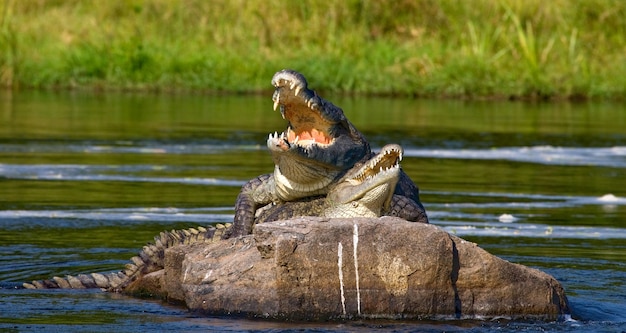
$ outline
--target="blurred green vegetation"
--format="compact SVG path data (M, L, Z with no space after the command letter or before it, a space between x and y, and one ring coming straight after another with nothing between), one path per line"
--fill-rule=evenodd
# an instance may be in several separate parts
M269 81L274 72L283 68L292 68L304 73L314 89L339 91L343 93L472 98L569 98L573 99L596 98L623 99L626 94L626 2L621 0L477 0L467 1L402 0L396 1L368 0L315 0L291 1L267 0L110 0L104 1L64 0L1 0L0 5L0 86L16 88L66 88L111 90L234 92L264 92L271 89Z

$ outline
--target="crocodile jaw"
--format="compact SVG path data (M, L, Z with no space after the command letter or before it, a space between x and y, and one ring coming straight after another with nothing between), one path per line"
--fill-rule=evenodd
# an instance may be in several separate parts
M282 133L283 138L288 145L298 145L304 148L309 148L315 144L325 148L334 144L336 139L335 126L340 126L349 131L346 119L341 109L324 100L313 91L308 88L308 84L304 76L297 72L289 70L282 70L274 75L272 82L276 89L272 98L274 102L274 110L279 108L283 118L289 121L288 129Z
M329 195L327 199L329 203L329 207L324 213L324 217L378 217L382 215L384 211L389 211L390 204L399 176L399 168L394 168L385 171L378 176L375 181L370 182L366 182L356 188L350 190L362 193L354 196L348 196L341 198Z
M391 199L400 176L400 162L403 152L401 146L393 144L384 146L380 153L372 158L359 168L348 173L328 194L328 200L332 207L324 214L328 217L353 217L357 216L378 217L385 211L389 210Z
M341 171L339 168L308 158L308 152L310 146L305 147L287 142L285 133L279 134L275 133L268 136L267 145L272 155L275 164L274 175L276 193L281 200L288 201L310 196L322 194L326 193L330 184L334 181Z
M274 109L280 108L281 115L289 122L287 129L281 133L270 133L267 140L267 145L275 164L274 176L278 197L283 200L292 200L314 195L327 193L328 187L342 172L348 169L369 152L369 145L352 126L345 117L342 110L320 97L313 91L308 88L306 80L301 74L290 70L283 70L274 75L272 82L276 89L273 96Z

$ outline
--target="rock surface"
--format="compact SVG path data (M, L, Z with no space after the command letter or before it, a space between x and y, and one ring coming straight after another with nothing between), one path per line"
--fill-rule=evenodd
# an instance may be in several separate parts
M190 310L214 314L233 313L255 316L296 320L322 320L332 318L485 318L503 317L553 320L569 312L568 303L561 284L552 277L538 270L505 261L488 253L472 243L451 235L433 225L408 222L394 217L343 219L306 218L257 224L252 235L206 244L179 246L166 250L164 272L153 275L145 285L140 279L133 287L144 292L148 289L173 301L183 302Z

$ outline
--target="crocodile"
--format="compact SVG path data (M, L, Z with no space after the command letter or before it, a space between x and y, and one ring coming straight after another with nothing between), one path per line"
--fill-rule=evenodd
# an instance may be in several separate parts
M377 217L383 215L395 215L412 216L414 220L427 223L425 212L407 202L411 200L406 197L393 194L401 170L399 164L402 158L403 150L398 144L385 145L381 151L366 162L358 163L341 178L324 197L315 198L269 205L258 210L254 223L268 222L303 216L344 217L364 216L369 217ZM164 268L164 254L166 249L178 245L186 245L200 243L209 243L221 240L232 226L217 225L208 227L200 227L162 232L154 238L154 243L149 243L127 263L124 270L117 272L80 274L75 276L55 277L45 280L36 280L22 285L29 289L71 289L98 288L112 292L122 292L135 281L148 274ZM395 211L402 208L403 212Z
M321 97L314 91L309 89L306 78L298 72L288 69L277 72L270 81L275 88L273 96L274 110L279 109L282 117L288 121L287 129L281 133L268 134L267 145L275 165L273 173L259 176L244 184L236 200L233 226L224 238L235 237L252 233L256 210L266 205L294 201L306 198L326 195L331 187L349 170L356 164L369 160L373 155L368 141L345 116L342 109ZM418 188L404 172L400 170L400 178L396 186L395 194L405 196L404 203L424 212L423 217L427 219L424 208L420 201ZM410 216L399 216L410 221ZM400 215L404 209L395 209Z

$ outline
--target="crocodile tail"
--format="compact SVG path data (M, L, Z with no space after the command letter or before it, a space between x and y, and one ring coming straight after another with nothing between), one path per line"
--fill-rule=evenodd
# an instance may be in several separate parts
M23 287L27 289L87 289L98 288L114 292L120 292L133 281L142 276L164 268L164 253L167 248L179 245L189 245L199 243L211 243L220 239L229 228L230 224L225 225L220 224L208 228L200 227L162 232L154 237L154 243L150 243L144 246L137 256L132 257L121 272L79 274L75 276L69 275L62 277L55 276L50 279L33 281L29 283L23 283Z
M93 288L110 289L114 289L126 283L129 278L122 272L116 272L103 274L99 273L79 274L75 276L68 275L65 277L60 277L56 276L46 280L36 280L31 283L23 283L23 287L27 289L89 289Z
M230 224L218 224L214 226L206 227L201 226L193 228L165 231L154 237L154 243L150 243L144 246L137 256L131 258L130 263L126 265L126 269L124 273L131 278L135 276L144 275L164 268L165 249L180 245L189 245L201 243L211 243L221 239L224 234L229 228Z

